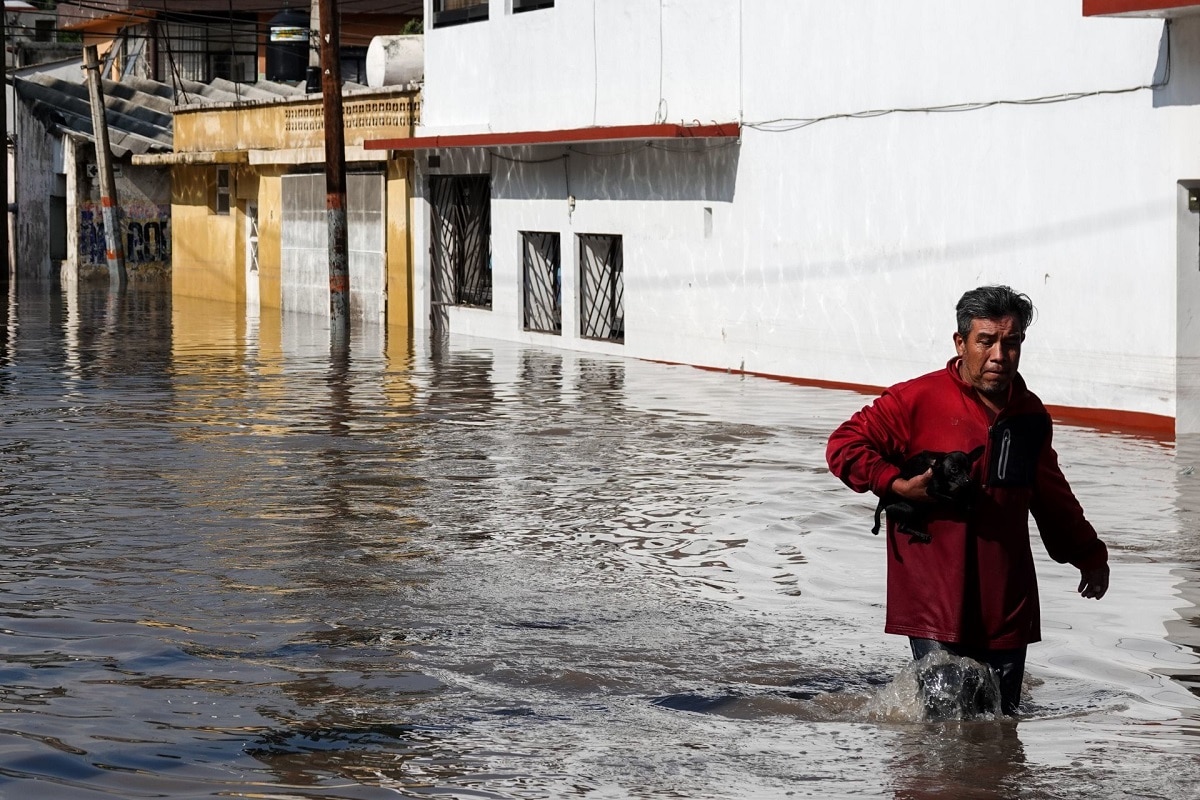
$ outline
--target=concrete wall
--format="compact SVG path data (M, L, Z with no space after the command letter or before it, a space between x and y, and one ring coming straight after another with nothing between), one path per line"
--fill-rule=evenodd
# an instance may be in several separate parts
M1161 20L1082 18L1077 0L916 0L797 3L790 0L628 0L619 4L585 0L515 15L496 2L487 21L427 31L423 134L526 130L660 122L742 122L739 142L604 145L498 150L507 160L469 152L444 154L438 173L489 172L493 177L494 309L451 309L451 330L774 375L880 386L935 368L952 355L953 305L964 289L1001 281L1031 294L1040 314L1030 332L1022 372L1047 403L1173 417L1177 412L1177 321L1200 311L1200 289L1180 293L1179 185L1200 175L1200 20L1181 20L1171 27L1169 85L1142 89L1165 75L1166 30ZM520 326L518 231L562 232L565 316L574 299L575 233L621 233L625 243L626 337L623 347L574 339L569 324L560 338L525 334ZM414 213L416 325L428 325L428 209ZM431 170L418 158L417 192L424 192Z
M41 123L26 111L24 106L18 103L16 123L16 145L14 183L17 210L15 219L16 253L15 272L18 276L46 280L56 275L49 256L50 212L49 199L54 189L55 159L55 139Z
M127 272L131 278L168 274L171 267L171 178L168 167L134 166L127 162L118 162L114 180L120 211L121 238ZM95 177L94 148L86 148L86 162L72 172L77 181L78 248L74 253L79 278L107 277L107 260L99 178Z

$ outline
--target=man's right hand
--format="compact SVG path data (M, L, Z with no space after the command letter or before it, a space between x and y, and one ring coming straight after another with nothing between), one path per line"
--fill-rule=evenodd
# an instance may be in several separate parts
M898 478L891 484L890 491L895 494L905 499L918 502L932 502L933 498L929 496L927 488L932 476L932 467L920 475L909 479Z

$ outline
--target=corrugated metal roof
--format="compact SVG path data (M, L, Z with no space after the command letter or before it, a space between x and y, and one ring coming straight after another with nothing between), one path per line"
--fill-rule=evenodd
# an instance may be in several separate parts
M178 90L171 85L143 78L130 77L118 82L103 80L103 89L111 150L116 157L153 152L170 152L173 147L173 108L182 106L276 100L304 95L304 87L278 83L237 84L221 79L205 84L192 81L181 81ZM11 76L18 99L44 124L65 134L93 139L90 99L81 63L77 62L78 81L72 78L73 71L60 64L43 71L29 68Z

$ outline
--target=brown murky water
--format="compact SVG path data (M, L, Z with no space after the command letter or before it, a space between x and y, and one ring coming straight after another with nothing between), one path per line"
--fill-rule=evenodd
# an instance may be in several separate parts
M458 338L435 346L382 330L356 334L350 359L330 362L327 333L303 319L247 321L227 306L186 303L143 288L112 300L104 289L66 296L25 288L8 315L0 389L4 411L0 446L3 576L0 580L0 798L565 798L1021 798L1196 797L1200 771L1199 577L1200 443L1166 443L1063 426L1056 437L1067 473L1114 554L1113 590L1099 604L1076 597L1074 571L1040 558L1046 641L1030 650L1027 710L1020 722L922 723L870 712L908 658L905 641L883 635L883 541L870 535L872 501L842 488L823 467L826 434L868 398L684 368Z

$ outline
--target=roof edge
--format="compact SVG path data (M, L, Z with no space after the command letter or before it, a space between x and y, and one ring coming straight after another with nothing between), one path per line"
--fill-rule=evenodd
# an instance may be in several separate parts
M658 124L607 126L541 131L491 132L483 133L424 136L395 139L368 140L363 143L366 149L410 150L537 145L556 145L591 142L701 138L718 138L735 139L741 136L741 125L735 122L690 125L674 124Z

